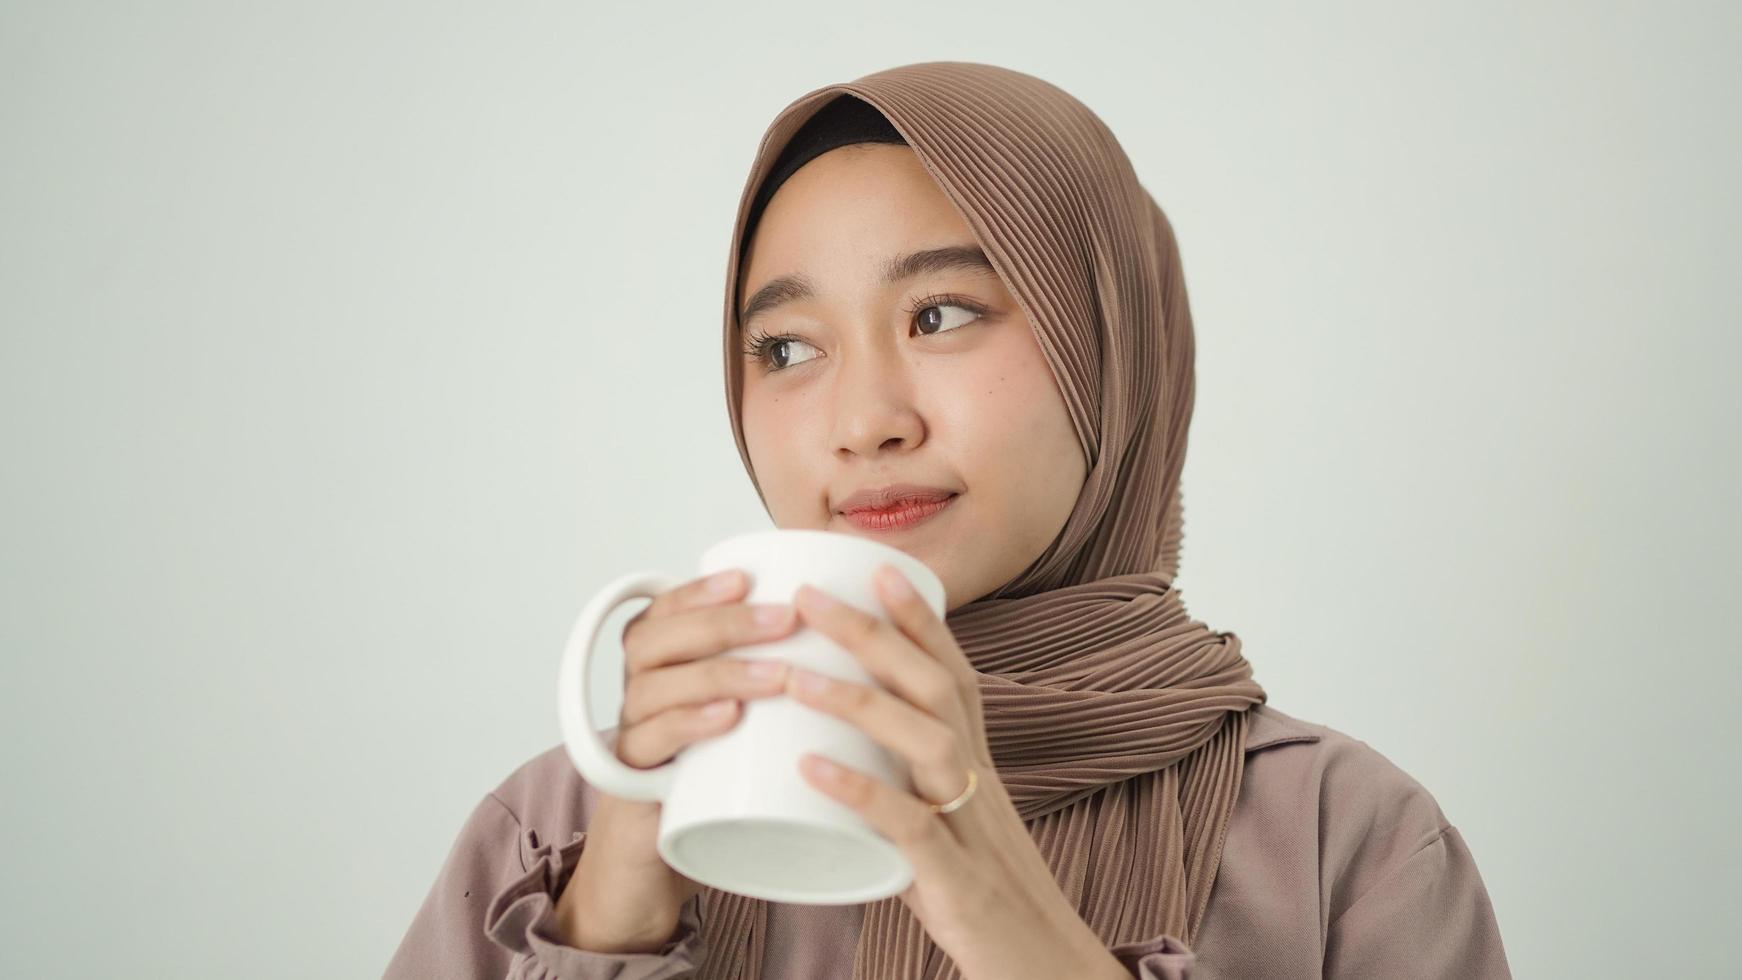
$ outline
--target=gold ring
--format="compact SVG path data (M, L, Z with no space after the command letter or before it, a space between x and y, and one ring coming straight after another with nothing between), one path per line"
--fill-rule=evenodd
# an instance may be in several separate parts
M977 776L974 768L969 768L967 772L968 778L967 786L955 799L943 804L930 803L931 810L935 813L944 814L952 812L964 805L977 789Z

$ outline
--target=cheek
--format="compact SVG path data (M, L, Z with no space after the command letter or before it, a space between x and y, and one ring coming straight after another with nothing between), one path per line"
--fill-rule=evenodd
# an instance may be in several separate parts
M747 388L743 401L742 418L745 440L757 481L773 512L784 523L802 519L803 508L812 505L817 479L804 476L807 455L800 447L816 444L816 434L806 429L817 424L816 413L804 410L800 399Z
M1013 329L996 345L979 352L980 356L960 362L949 380L956 411L965 427L975 433L974 443L1004 447L1026 447L1029 459L1018 461L1025 465L1034 459L1038 450L1053 451L1061 431L1074 437L1068 416L1050 370L1031 335L1026 336Z
M759 470L770 446L772 433L770 423L770 400L750 390L746 390L742 403L741 422L747 447Z
M1025 471L1037 448L1037 440L1052 441L1046 430L1052 427L1044 401L1036 398L1031 368L1019 351L981 350L978 356L950 361L938 378L927 379L927 390L934 393L932 403L940 425L947 428L952 457L958 461L963 479L973 488L978 480L981 491L1010 486L1013 475Z
M971 488L978 486L988 504L995 494L1007 520L1050 524L1073 505L1086 471L1070 414L1050 369L1032 336L1015 336L1010 343L986 351L952 372L949 404L953 446L961 458L962 477Z
M774 466L792 443L791 436L795 426L803 424L805 414L800 407L801 400L768 386L748 385L743 395L741 416L747 445L760 466L765 457Z

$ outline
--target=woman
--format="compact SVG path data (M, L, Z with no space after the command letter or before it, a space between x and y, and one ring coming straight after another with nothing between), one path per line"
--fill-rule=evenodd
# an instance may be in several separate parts
M1493 911L1468 848L1427 791L1365 743L1269 707L1235 636L1192 621L1173 585L1181 533L1180 477L1193 398L1193 330L1173 232L1101 120L1069 95L1032 76L983 64L937 62L903 66L809 92L783 110L764 136L741 200L727 282L724 347L729 414L747 470L775 524L875 536L924 560L946 584L946 618L886 590L891 626L861 632L850 607L829 607L805 589L777 631L802 623L834 636L863 660L886 688L807 693L793 676L739 696L790 695L854 723L911 763L913 793L849 772L834 779L808 768L806 779L860 812L910 855L916 880L903 894L861 906L794 906L753 900L663 876L649 855L657 804L636 812L582 782L559 744L516 770L472 813L386 974L390 976L633 978L1136 977L1509 977ZM697 585L645 609L624 635L631 680L614 746L624 761L648 766L733 721L696 722L700 702L639 679L679 605L704 606ZM863 501L897 505L894 518L852 510Z

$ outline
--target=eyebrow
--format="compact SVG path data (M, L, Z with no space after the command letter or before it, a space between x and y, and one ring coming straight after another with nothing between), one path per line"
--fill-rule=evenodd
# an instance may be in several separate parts
M922 275L950 272L968 272L995 276L996 272L982 248L972 245L953 245L901 255L885 260L882 272L882 284L890 285ZM747 323L753 318L786 303L816 296L816 288L812 280L800 273L777 277L758 289L745 305L740 315L740 324Z

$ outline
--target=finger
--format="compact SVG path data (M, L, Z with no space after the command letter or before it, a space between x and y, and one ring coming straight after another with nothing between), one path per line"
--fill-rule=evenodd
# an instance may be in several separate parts
M784 636L796 627L797 621L791 606L784 604L757 604L736 603L725 606L689 610L644 623L636 637L630 637L626 631L623 643L626 671L633 673L700 658L752 643L765 642Z
M682 748L701 738L722 733L735 725L739 715L739 705L735 699L723 699L705 705L680 707L657 714L641 722L620 727L615 754L626 764L640 768L651 768L667 762Z
M936 658L921 650L891 623L837 600L810 585L802 585L793 600L803 621L850 651L885 688L927 712L954 725L966 718L960 685Z
M728 601L742 595L749 583L749 575L744 569L732 568L690 580L656 596L648 608L655 616L666 615Z
M778 660L729 657L708 657L700 660L647 670L631 675L624 692L619 724L630 725L677 706L703 704L723 697L754 698L783 693L787 664Z
M857 812L881 834L899 848L913 865L916 878L936 882L961 882L968 871L967 853L948 823L921 801L879 778L812 753L805 753L798 763L804 778L816 788Z
M885 691L869 686L794 667L787 690L796 700L849 722L907 762L916 793L923 799L946 802L960 792L968 762L956 731L946 722Z
M742 569L732 568L690 580L656 595L626 623L620 638L627 644L630 636L647 622L671 616L677 613L732 601L742 596L749 585L749 574Z
M945 622L935 614L930 606L895 565L879 566L875 579L879 594L892 623L918 647L935 658L962 683L977 690L977 672Z

